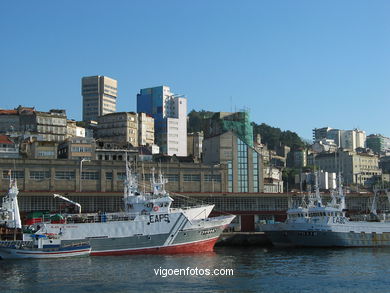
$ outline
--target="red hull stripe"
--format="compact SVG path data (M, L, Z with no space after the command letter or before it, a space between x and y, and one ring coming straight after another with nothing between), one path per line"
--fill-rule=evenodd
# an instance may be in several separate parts
M177 245L171 246L159 247L138 249L134 249L115 251L111 251L91 252L92 257L93 256L118 255L141 254L170 254L191 253L208 252L212 252L215 244L218 238L218 237L215 238L197 242Z
M64 254L84 252L89 252L90 250L91 249L86 249L84 250L76 250L72 251L54 252L17 252L17 254L34 255L49 255Z

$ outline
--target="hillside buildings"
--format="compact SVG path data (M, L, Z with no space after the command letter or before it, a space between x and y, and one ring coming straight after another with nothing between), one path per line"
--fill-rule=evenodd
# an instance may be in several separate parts
M319 154L315 157L316 165L323 171L337 173L341 170L343 177L344 185L356 184L363 185L369 185L376 176L380 176L382 172L379 168L379 158L375 154L364 152L344 151L340 150L336 153L325 153Z
M83 99L83 121L87 122L92 120L95 121L99 118L98 117L103 115L116 112L117 96L117 81L109 77L103 76L96 76L82 77L82 90L81 88Z
M340 148L354 151L358 148L365 148L366 142L366 136L365 131L360 130L356 129L352 130L346 130L334 129L327 127L322 128L317 129L317 128L313 129L313 143L324 139L333 140L337 147Z
M46 141L59 142L65 139L67 131L67 120L66 111L64 110L53 109L48 112L37 111L33 108L29 108L20 106L13 110L0 110L0 133L12 133L16 135L34 137L40 141Z

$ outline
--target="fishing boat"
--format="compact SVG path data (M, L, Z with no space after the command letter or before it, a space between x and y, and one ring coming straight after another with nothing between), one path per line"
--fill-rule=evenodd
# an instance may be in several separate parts
M317 183L315 193L310 196L307 205L298 207L292 208L287 211L287 218L285 222L272 224L265 224L261 229L275 246L291 246L314 247L379 247L390 246L390 222L386 220L380 220L378 217L376 221L363 220L359 221L352 221L346 214L345 197L341 183L341 179L339 179L339 189L331 194L332 200L328 203L323 205ZM387 195L389 196L389 190L386 190Z
M124 212L82 214L80 205L62 196L59 197L78 205L80 214L64 215L65 223L40 222L30 226L35 235L58 234L63 243L71 243L77 241L89 241L92 249L91 255L113 255L136 254L164 254L205 252L212 251L215 244L221 233L234 219L235 215L226 215L214 217L209 216L215 205L204 204L177 208L172 208L173 199L165 189L166 180L160 172L157 180L153 174L151 182L151 192L143 192L139 190L136 175L131 172L130 166L126 161L126 179L124 183Z
M88 256L91 251L91 247L88 242L83 242L67 244L63 244L60 239L56 239L51 235L33 235L31 241L18 240L12 241L0 241L0 259L15 259L38 258L57 258L81 256Z
M65 243L61 240L60 235L56 234L43 234L23 233L23 240L18 239L22 237L22 226L17 197L19 192L17 185L16 179L12 180L10 175L10 181L8 193L3 197L0 209L0 224L4 230L13 232L6 235L13 235L13 240L0 240L0 259L7 259L34 258L53 258L90 255L91 247L87 241L79 242L74 241Z

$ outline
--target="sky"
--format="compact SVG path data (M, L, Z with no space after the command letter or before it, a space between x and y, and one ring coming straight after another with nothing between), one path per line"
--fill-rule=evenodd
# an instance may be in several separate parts
M384 0L367 1L353 0L305 1L301 0L277 1L179 0L49 1L0 1L0 108L13 109L19 105L34 106L37 110L66 109L69 119L82 120L81 76L105 75L118 80L117 111L136 111L136 95L141 88L168 85L175 94L184 94L188 99L188 110L231 111L248 110L252 121L297 132L304 139L312 139L312 129L326 126L342 129L363 129L367 134L378 133L390 137L390 1Z

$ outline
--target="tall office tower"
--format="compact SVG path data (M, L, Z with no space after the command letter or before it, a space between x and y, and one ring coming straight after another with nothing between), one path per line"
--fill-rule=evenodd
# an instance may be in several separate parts
M83 121L88 121L92 120L97 121L98 117L107 114L116 112L117 86L117 81L111 78L104 76L91 76L89 77L83 77L82 80L83 111Z
M152 116L155 120L155 143L160 146L161 153L169 155L187 156L187 100L184 96L174 95L168 86L161 86L157 87L141 89L139 94L137 94L137 113L143 112Z

